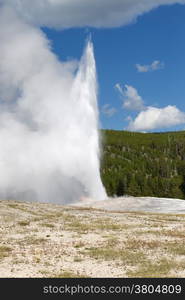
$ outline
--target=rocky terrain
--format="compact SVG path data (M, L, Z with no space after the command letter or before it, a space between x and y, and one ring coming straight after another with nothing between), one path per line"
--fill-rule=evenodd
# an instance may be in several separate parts
M183 202L181 209L169 209L164 215L164 210L151 210L149 204L149 212L144 212L132 203L130 210L128 203L124 210L124 205L119 209L121 198L108 200L109 202L90 203L82 201L81 206L66 206L44 203L34 203L0 200L0 277L185 277L185 213L183 209ZM140 199L140 204L145 199ZM125 199L125 205L129 200Z

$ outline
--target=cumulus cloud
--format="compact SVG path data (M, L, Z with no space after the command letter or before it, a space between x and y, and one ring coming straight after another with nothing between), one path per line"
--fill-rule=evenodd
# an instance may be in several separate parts
M131 120L127 129L129 130L136 131L145 131L163 128L167 128L173 126L183 124L185 124L185 113L180 111L176 106L174 106L168 105L167 107L161 108L151 107L147 107L146 110L139 113L135 120Z
M146 65L136 64L136 68L138 72L142 73L151 72L149 71L154 71L164 68L164 63L160 62L159 60L155 60L155 61L150 64L151 65Z
M134 87L127 85L123 89L119 83L118 82L115 86L121 95L123 102L123 108L132 111L140 111L134 120L131 116L128 116L126 120L130 123L127 127L127 130L136 131L148 131L162 128L166 128L177 125L184 124L185 122L185 113L180 111L176 106L169 105L163 108L159 108L151 106L145 106L142 98Z
M138 93L138 91L133 87L129 85L125 85L123 89L119 83L118 82L115 86L115 87L119 92L122 98L123 102L123 108L128 109L126 110L136 111L140 111L144 109L145 108L143 99L142 98Z
M105 104L102 108L102 113L109 117L111 117L117 112L116 108L110 106L110 104Z
M22 18L28 22L39 26L43 26L59 28L81 27L85 26L102 27L115 27L125 25L135 21L137 17L161 5L168 5L176 3L185 4L185 0L109 0L45 0L0 0L0 4L4 3L4 4L12 6Z

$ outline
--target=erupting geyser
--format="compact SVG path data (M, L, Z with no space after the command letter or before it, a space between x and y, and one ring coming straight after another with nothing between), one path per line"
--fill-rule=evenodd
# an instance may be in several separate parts
M102 200L106 198L106 194L100 178L98 120L96 69L92 42L88 41L83 57L79 63L75 61L67 62L60 62L52 52L50 44L41 30L25 21L13 10L8 7L1 7L0 18L0 198L63 203L78 201L82 196Z

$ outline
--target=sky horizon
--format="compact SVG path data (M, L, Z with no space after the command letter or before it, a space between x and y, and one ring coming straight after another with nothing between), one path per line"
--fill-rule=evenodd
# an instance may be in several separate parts
M185 96L185 87L183 83L183 79L185 71L185 61L184 57L185 45L185 40L183 33L185 26L184 22L185 12L185 5L177 4L160 6L140 16L132 22L126 25L113 28L94 28L86 26L82 28L54 29L42 28L47 37L51 42L53 52L63 61L80 59L88 35L91 35L94 46L97 70L99 90L98 101L100 117L100 128L105 129L138 131L141 132L151 132L174 131L185 130L185 103L183 100Z

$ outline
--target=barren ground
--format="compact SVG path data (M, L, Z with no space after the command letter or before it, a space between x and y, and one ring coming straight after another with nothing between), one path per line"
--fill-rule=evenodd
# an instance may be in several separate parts
M31 203L4 200L0 202L0 277L177 277L185 277L185 214L166 214L147 212L148 213L138 212L111 211L85 207L70 207L51 204Z

